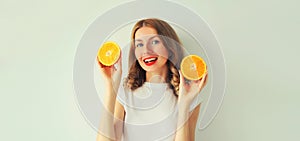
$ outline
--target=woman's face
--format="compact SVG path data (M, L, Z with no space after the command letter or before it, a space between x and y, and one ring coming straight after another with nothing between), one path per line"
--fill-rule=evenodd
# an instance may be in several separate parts
M135 54L136 58L143 69L148 72L161 71L166 69L163 68L166 68L166 63L168 59L168 52L162 41L158 35L156 30L154 28L150 27L142 27L136 31L135 36L134 46L135 48Z

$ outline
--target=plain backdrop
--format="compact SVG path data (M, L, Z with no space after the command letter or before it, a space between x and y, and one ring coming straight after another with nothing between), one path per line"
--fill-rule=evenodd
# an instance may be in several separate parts
M227 83L224 100L219 112L211 124L204 130L196 130L196 141L265 141L300 140L300 113L299 109L300 89L299 85L300 79L299 73L300 69L299 57L300 47L299 39L300 11L298 7L300 2L296 0L236 0L224 1L220 0L206 1L202 0L196 1L190 1L176 0L175 2L187 7L201 16L209 25L216 36L223 51L226 63ZM69 0L40 1L34 0L22 1L12 0L0 0L0 87L1 101L0 140L15 141L23 140L34 141L83 141L95 141L96 133L86 121L80 111L74 94L72 74L74 58L77 46L85 30L96 18L111 8L123 3L121 0L107 1L93 0L89 1L77 0L73 1Z

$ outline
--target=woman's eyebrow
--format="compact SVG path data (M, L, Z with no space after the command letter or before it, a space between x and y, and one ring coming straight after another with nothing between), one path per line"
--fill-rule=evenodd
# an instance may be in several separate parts
M151 40L156 37L158 37L158 35L155 35L149 38L149 40Z
M136 39L133 41L137 42L138 41L143 41L140 39Z
M147 39L150 40L154 38L160 36L158 35L154 35L149 38ZM140 41L140 42L144 40L141 39L136 39L134 40L135 42Z

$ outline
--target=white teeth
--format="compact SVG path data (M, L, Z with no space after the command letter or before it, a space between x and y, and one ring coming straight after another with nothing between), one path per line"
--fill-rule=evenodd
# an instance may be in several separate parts
M148 59L144 60L149 62L155 60L155 58L149 58L151 59Z
M150 59L145 59L144 62L147 63L153 61L154 61L158 58L148 58Z

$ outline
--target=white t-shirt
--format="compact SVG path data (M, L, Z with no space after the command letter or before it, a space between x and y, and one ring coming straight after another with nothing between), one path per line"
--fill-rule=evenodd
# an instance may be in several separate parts
M118 92L117 100L122 104L126 113L124 123L124 130L122 140L125 141L154 141L158 140L163 141L173 141L175 136L174 136L177 126L177 116L178 112L177 103L177 99L172 90L169 88L167 83L155 83L145 82L142 86L133 91L125 89L121 86ZM200 93L195 99L190 106L190 112L203 100L200 97Z

